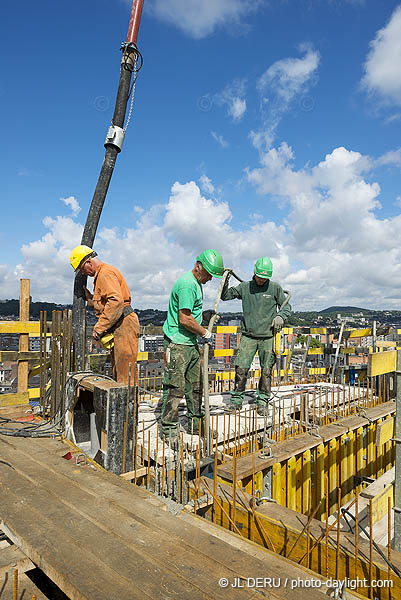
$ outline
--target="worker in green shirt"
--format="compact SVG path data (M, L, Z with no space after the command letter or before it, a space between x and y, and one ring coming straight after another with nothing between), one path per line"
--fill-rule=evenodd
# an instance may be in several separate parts
M162 424L164 437L168 440L177 438L179 429L178 408L181 400L185 395L186 399L188 424L187 428L189 433L200 434L202 422L202 405L201 357L197 341L197 335L207 340L211 337L211 333L201 325L202 319L203 295L202 286L214 277L221 278L224 271L223 259L218 251L210 249L201 253L197 258L193 269L180 277L173 286L170 296L167 318L163 326L164 336L165 366L163 384Z
M229 288L227 282L222 293L222 300L241 299L244 319L244 324L239 347L235 360L235 384L234 389L231 393L231 401L227 408L228 412L241 408L244 397L245 387L250 366L257 351L260 358L261 372L257 394L258 415L266 415L266 407L271 394L271 383L272 369L275 363L275 354L273 348L274 334L280 331L291 312L291 306L287 304L281 308L286 298L281 286L270 279L272 275L272 263L269 257L262 257L256 261L252 281L242 282L238 286Z

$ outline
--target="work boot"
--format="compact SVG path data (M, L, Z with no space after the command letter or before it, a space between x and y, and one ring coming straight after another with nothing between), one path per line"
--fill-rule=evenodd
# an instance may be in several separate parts
M259 382L258 391L257 393L258 397L264 401L268 401L271 395L272 372L270 368L262 368Z
M231 396L231 404L235 406L228 412L234 412L235 408L240 409L243 401L247 378L249 370L248 368L241 368L235 365L235 373L234 390L230 392Z
M231 401L224 407L224 412L227 414L234 414L237 412L235 411L240 411L242 407L242 403L239 403Z

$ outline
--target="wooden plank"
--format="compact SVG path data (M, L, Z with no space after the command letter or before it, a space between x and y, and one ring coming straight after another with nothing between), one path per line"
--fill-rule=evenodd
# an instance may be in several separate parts
M20 294L19 305L20 311L19 318L20 322L25 322L29 321L30 290L30 279L20 279ZM19 361L18 366L18 392L23 393L28 391L28 370L29 366L27 361ZM29 351L29 337L26 333L19 335L19 352L25 352Z
M35 333L39 338L40 332L40 322L31 321L27 321L25 322L20 321L18 322L6 321L0 322L0 333L5 333L12 334L10 333L23 334Z
M29 403L29 392L21 392L23 393L0 394L0 407L24 405Z
M21 352L15 351L0 351L0 362L15 362L19 360L32 361L36 361L40 360L40 352L34 351Z
M376 440L375 442L376 446L381 446L386 443L390 441L394 436L395 424L395 418L390 416L381 423L377 425L376 432Z
M397 353L396 349L392 351L388 351L377 353L369 354L368 359L368 377L373 377L379 375L394 372L396 369Z
M225 565L216 560L216 553L209 546L203 553L199 537L192 533L190 546L184 543L174 517L160 510L161 502L153 503L152 513L145 521L138 515L134 501L140 488L131 486L115 476L124 486L125 495L120 493L114 497L126 496L130 512L120 505L120 499L111 504L105 499L95 479L96 495L84 489L79 481L72 485L67 483L63 474L49 466L47 452L21 452L20 440L5 443L0 440L1 454L11 460L16 472L0 468L2 479L0 490L1 514L5 510L2 503L2 489L17 494L23 504L22 519L26 510L32 510L32 519L39 522L51 534L54 523L58 523L58 544L69 563L69 556L64 547L66 542L74 541L78 554L81 549L85 551L88 558L94 557L99 561L98 574L103 569L116 571L122 580L127 579L149 598L165 597L165 590L160 590L160 578L164 583L164 588L177 598L193 597L198 598L249 598L254 594L249 590L234 590L226 591L215 586L218 579L224 576L235 577L239 565L234 566L225 549ZM159 512L164 520L171 520L172 529L167 536L161 536L154 523ZM65 461L60 460L64 468L78 476L85 471L80 468L73 468ZM36 514L39 501L46 507L41 520ZM103 597L126 598L116 593L109 597L105 592ZM247 568L250 578L254 565L249 564ZM68 487L68 494L63 495L59 489ZM102 541L95 542L101 533ZM103 473L97 472L97 476L103 478ZM68 525L74 523L73 532ZM16 518L19 524L20 512ZM24 478L28 484L20 482ZM43 546L42 553L47 551Z
M16 568L18 569L19 573L26 572L36 567L32 562L21 550L21 549L14 545L10 545L0 550L0 577L3 579L7 572Z
M193 595L200 600L213 597L178 579L178 575L169 574L165 567L160 567L152 557L144 558L145 553L138 542L130 547L122 540L84 517L77 511L61 505L60 490L54 494L29 484L18 474L0 464L2 479L0 485L1 513L2 521L21 547L70 598L97 600L108 598L117 598L127 600L144 597L149 598L163 597L165 591L161 591L158 581L162 580L167 593L174 590L174 597L185 599ZM84 508L99 510L101 505ZM108 507L107 514L114 514ZM42 505L46 507L45 511L40 510ZM130 529L135 540L133 528ZM66 574L65 564L69 566Z

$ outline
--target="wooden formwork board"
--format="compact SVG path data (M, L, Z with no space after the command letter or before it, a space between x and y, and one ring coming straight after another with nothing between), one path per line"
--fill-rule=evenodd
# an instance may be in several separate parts
M255 546L248 553L245 546L235 548L223 540L210 535L197 525L167 512L165 504L158 498L110 473L98 470L92 466L78 466L62 457L68 448L61 442L48 439L29 439L0 437L0 454L4 462L0 463L0 518L10 537L34 563L40 567L72 600L133 600L137 598L158 598L193 599L260 598L260 591L245 587L219 587L219 579L268 577L271 572L271 556ZM270 599L299 598L322 600L324 596L322 590L307 590L308 594L283 588L269 592ZM297 574L289 563L286 567L289 573ZM275 573L281 571L275 566Z

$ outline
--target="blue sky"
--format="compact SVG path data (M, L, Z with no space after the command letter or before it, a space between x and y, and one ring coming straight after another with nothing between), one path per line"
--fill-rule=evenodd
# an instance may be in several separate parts
M198 251L213 246L222 252L226 264L245 277L251 276L253 263L261 255L270 255L274 264L273 279L292 291L294 310L322 309L335 303L377 308L400 308L401 158L401 3L397 0L146 0L138 41L145 62L136 85L134 112L103 211L95 245L101 258L119 267L128 280L136 307L165 308L174 279L191 266ZM111 119L119 74L120 44L126 37L131 3L123 0L96 0L34 3L24 0L2 6L2 74L0 96L3 118L1 259L0 264L0 298L18 297L19 277L30 277L33 300L70 302L74 275L67 259L71 248L78 244L104 155L103 142ZM207 303L215 296L215 283L205 287ZM240 308L232 302L225 309Z

